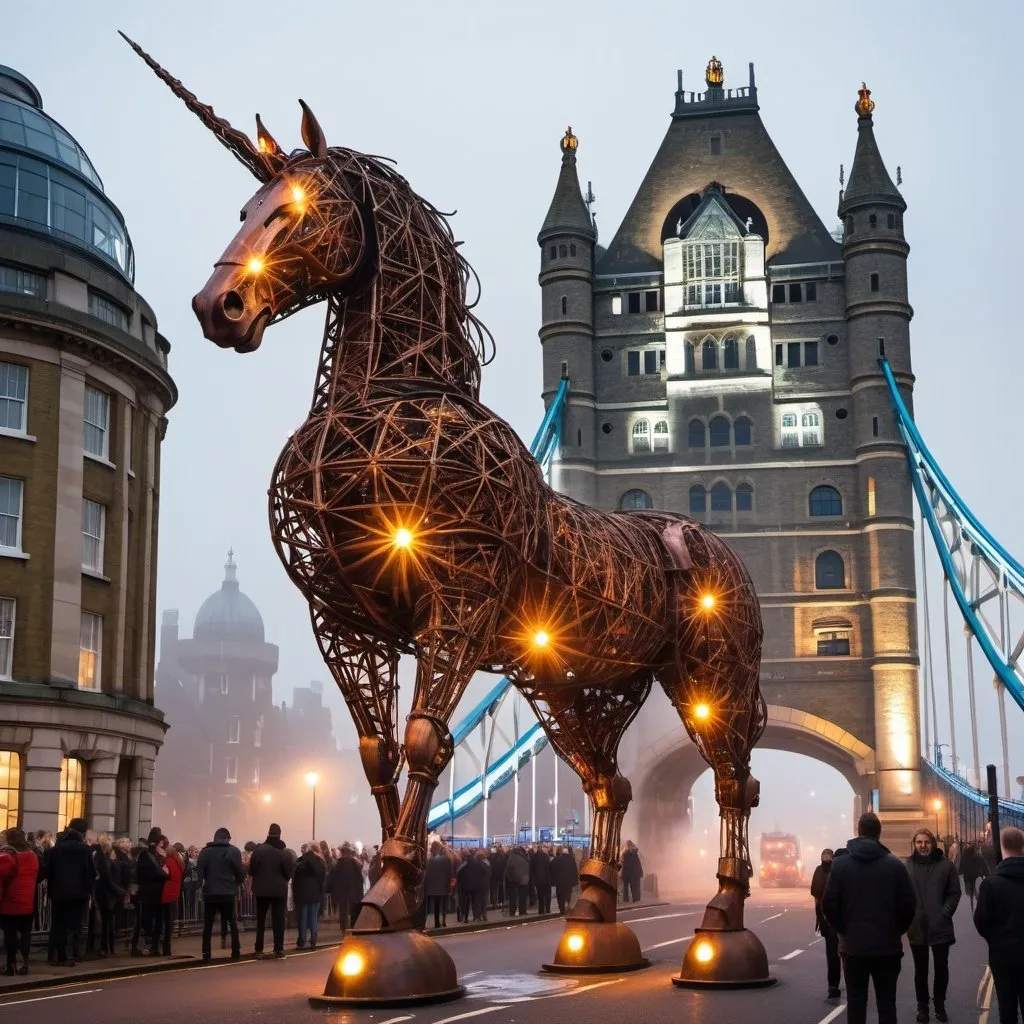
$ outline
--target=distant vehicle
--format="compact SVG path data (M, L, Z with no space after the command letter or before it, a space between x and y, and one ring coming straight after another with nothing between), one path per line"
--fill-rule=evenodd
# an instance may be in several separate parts
M762 888L773 887L801 887L805 884L803 866L800 857L800 841L795 835L779 832L761 834L760 844L759 882Z

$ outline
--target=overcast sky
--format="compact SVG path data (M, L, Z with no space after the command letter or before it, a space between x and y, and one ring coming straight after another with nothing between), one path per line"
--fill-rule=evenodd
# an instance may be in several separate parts
M121 27L234 126L252 132L256 110L286 150L300 144L298 96L311 103L331 142L393 157L416 189L442 210L458 209L452 223L484 285L480 314L496 336L497 360L484 373L483 397L529 441L542 413L537 233L560 167L558 142L568 122L579 136L580 178L593 181L601 238L609 241L667 129L678 67L688 89L699 89L711 53L723 60L727 86L746 84L748 60L755 63L762 119L801 186L830 229L835 226L839 164L851 165L857 132L853 104L862 78L873 91L877 140L892 175L901 165L909 242L916 419L950 478L996 536L1019 555L1024 551L1024 481L1017 468L1023 352L1018 319L1021 152L1019 51L1024 7L1018 0L988 2L733 3L715 8L675 3L444 2L199 3L77 2L50 0L5 16L0 60L19 69L41 89L45 108L84 145L129 226L136 252L138 289L152 305L172 346L171 369L181 392L163 447L159 608L179 607L186 634L202 598L220 585L227 547L235 548L240 583L263 612L269 639L282 647L276 694L327 676L309 630L305 601L284 576L267 534L266 488L279 449L309 407L324 311L316 307L271 330L254 356L222 352L204 340L188 303L238 227L238 212L257 183L143 65L115 33ZM979 670L983 747L990 759L999 760L989 671ZM1023 715L1010 704L1011 746L1024 749Z

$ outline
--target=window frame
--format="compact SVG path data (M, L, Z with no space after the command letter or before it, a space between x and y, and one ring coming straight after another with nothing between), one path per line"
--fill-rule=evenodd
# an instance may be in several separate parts
M83 496L82 507L82 570L104 576L105 554L106 505ZM98 536L87 532L87 505L99 510ZM95 542L96 548L96 564L89 564L87 560L87 545L89 541Z
M228 724L228 736L227 743L230 745L238 745L241 741L241 716L235 715L229 717Z
M88 764L83 758L71 756L62 757L58 787L58 827L63 832L74 818L87 816L88 808ZM72 762L76 765L77 787L72 789Z
M5 481L18 485L18 506L16 515L8 511L0 510L0 520L7 518L15 518L15 546L10 546L0 542L0 554L8 554L20 555L24 554L23 547L25 485L24 479L14 477L0 476L0 482Z
M831 484L820 484L811 489L808 496L808 516L813 517L841 517L843 513L843 504L841 492Z
M12 597L0 597L0 680L9 681L13 679L13 659L16 630L17 606L17 599ZM10 605L10 614L7 618L5 605Z
M87 383L85 387L85 399L83 411L83 453L87 456L110 463L110 433L112 394ZM105 424L96 423L89 419L89 401L90 393L101 399L105 414ZM93 451L88 447L89 427L101 432L102 442L101 446L102 452Z
M667 419L661 419L654 422L651 435L651 448L652 452L668 452L670 449L670 436L669 427Z
M814 582L816 591L831 590L847 590L845 559L839 552L833 549L827 549L818 553L815 559L814 570ZM840 574L838 583L833 584L826 582L830 577L834 577L835 563L833 559L838 560ZM831 567L823 567L823 561L826 557L830 559Z
M733 420L733 433L734 443L736 447L745 447L752 446L753 442L753 422L748 416L742 415ZM745 432L746 440L741 440L740 435L741 429Z
M23 773L22 756L19 751L4 747L0 752L0 793L6 793L6 812L0 819L0 831L16 827L20 827L21 821L22 787ZM2 763L6 754L6 772Z
M688 515L693 516L706 514L708 505L708 493L705 487L699 484L692 484L688 491ZM695 502L698 497L699 501Z
M816 638L816 657L851 657L851 629L842 629L818 634ZM832 645L836 645L836 649L829 649ZM845 650L840 649L845 645Z
M650 510L654 508L653 500L650 494L645 490L641 488L630 488L621 495L618 506L620 511L639 511ZM642 495L644 499L630 499L635 495Z
M709 492L709 508L712 513L718 512L719 513L732 512L734 507L733 496L733 490L726 481L720 480L714 483ZM723 503L723 494L728 494L728 501Z
M753 512L754 496L754 488L752 484L746 481L742 481L735 487L734 494L735 510L738 512ZM741 493L746 501L745 507L741 507Z
M712 371L718 372L718 345L717 340L712 337L706 337L701 344L701 370L703 374ZM706 357L710 351L712 357L709 363Z
M633 422L630 433L630 449L633 454L646 454L652 451L652 439L650 421L645 417L640 417ZM642 444L638 446L638 438Z
M102 670L104 617L100 614L82 609L80 615L80 640L78 678L77 684L78 689L98 692L102 691ZM91 653L94 657L90 682L86 682L83 670L83 663ZM86 624L88 620L90 627L89 642L95 644L94 648L86 646Z
M732 440L732 425L727 417L719 413L711 418L708 424L708 433L709 447L730 447ZM721 425L725 425L724 441L722 440ZM718 435L719 439L716 443L716 423L718 426Z
M99 292L89 289L89 312L92 317L108 325L127 332L130 324L130 314L114 300Z
M707 439L707 426L704 421L696 417L692 417L688 423L687 432L688 448L695 449L704 449L708 446ZM697 424L700 429L700 443L695 445L694 440L696 435L694 428Z
M11 403L16 403L20 405L20 427L15 427L0 425L0 434L24 437L28 435L27 425L28 411L28 401L30 382L30 368L23 364L3 359L0 363L0 367L8 368L8 385L9 387L11 369L24 371L24 396L20 397L16 395L6 394L0 394L0 402Z
M225 784L238 784L239 759L237 755L230 755L225 757Z

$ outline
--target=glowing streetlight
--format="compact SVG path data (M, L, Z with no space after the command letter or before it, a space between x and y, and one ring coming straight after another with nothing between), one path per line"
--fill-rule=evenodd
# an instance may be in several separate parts
M265 793L262 797L263 803L267 804L271 803L272 799L272 795L269 793Z
M311 838L315 839L316 835L316 787L320 778L318 773L310 771L306 774L305 779L306 783L312 788L312 831Z
M404 527L397 528L393 535L392 542L395 548L403 550L408 550L412 545L414 539L412 531Z
M939 813L944 805L940 799L935 798L932 802L932 808L935 814L936 831L936 835L938 839L940 831L939 818Z
M247 261L246 266L248 272L255 275L263 271L265 265L263 260L260 257L254 256Z

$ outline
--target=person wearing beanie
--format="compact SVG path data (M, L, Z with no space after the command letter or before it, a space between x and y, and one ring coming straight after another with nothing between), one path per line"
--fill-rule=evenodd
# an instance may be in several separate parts
M3 933L6 961L6 975L27 974L37 879L40 865L39 860L20 828L7 829L4 846L0 850L0 925ZM23 966L17 967L17 953L20 948Z
M271 914L275 958L285 957L284 946L285 916L289 882L294 872L295 858L281 839L281 827L276 824L270 824L265 842L256 847L251 856L248 869L256 902L256 924L255 953L261 957L263 952L267 911Z
M196 864L197 878L202 888L203 908L202 957L205 962L211 960L212 934L215 917L219 914L222 922L230 928L232 945L232 959L238 960L241 954L236 912L236 894L245 877L240 850L231 843L231 834L227 828L221 827L215 831L213 841L208 843L200 853Z
M46 877L51 908L51 924L48 948L48 963L74 966L79 954L79 934L93 890L94 872L91 848L87 845L84 838L88 828L87 822L80 817L70 821L66 830L57 837L47 860ZM69 934L71 950L68 959L68 940Z

